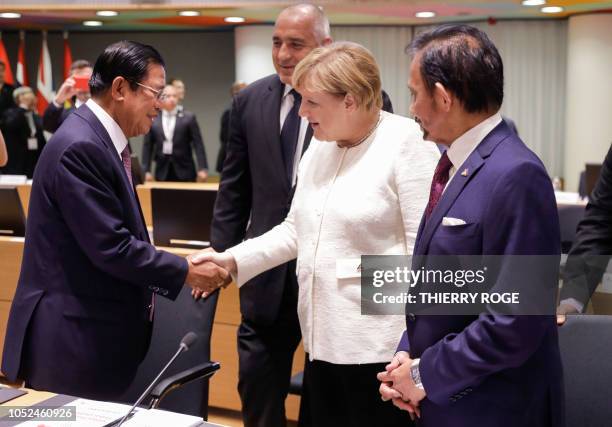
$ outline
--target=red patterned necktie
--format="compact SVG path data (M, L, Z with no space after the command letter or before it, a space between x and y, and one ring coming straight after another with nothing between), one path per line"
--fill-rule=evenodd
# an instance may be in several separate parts
M452 164L447 155L447 151L444 151L435 170L431 186L428 205L425 212L426 220L428 220L433 210L438 203L443 193L445 187L449 179L449 172Z
M132 175L131 170L131 161L129 145L128 147L127 145L121 153L122 162L132 189L133 189Z

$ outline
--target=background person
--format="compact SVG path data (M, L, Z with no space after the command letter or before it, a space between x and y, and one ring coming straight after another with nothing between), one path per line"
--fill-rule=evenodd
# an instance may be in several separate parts
M199 125L195 116L192 112L178 109L178 98L176 88L172 85L166 85L164 89L164 99L161 104L162 110L154 122L149 133L144 137L143 146L143 167L146 181L154 180L151 171L152 158L156 159L155 178L158 181L176 181L191 182L195 181L202 182L208 178L208 165L204 146ZM195 152L198 165L197 173L193 158L193 152Z
M86 102L91 96L88 83L83 89L76 86L77 79L85 79L89 80L92 74L92 67L88 60L79 59L75 61L71 64L70 75L63 83L60 87L53 101L48 105L43 114L43 126L46 131L54 133L68 116L70 114Z
M35 168L41 153L46 143L45 137L43 133L41 118L36 112L37 99L30 87L22 86L12 91L17 106L5 111L0 121L0 127L4 133L7 146L9 160L1 173L9 174L26 175L29 179L33 178Z

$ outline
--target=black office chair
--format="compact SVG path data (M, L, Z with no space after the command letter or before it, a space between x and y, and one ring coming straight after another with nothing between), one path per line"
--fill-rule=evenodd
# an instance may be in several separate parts
M561 237L561 249L562 253L569 253L569 251L575 238L578 224L583 219L585 212L585 206L579 205L559 205L558 209Z
M612 382L612 371L609 366L609 359L612 352L612 316L576 315L568 316L565 324L559 328L559 336L565 381L566 427L594 427L609 426L612 421L612 401L610 397L610 386Z
M187 352L182 353L167 372L166 376L150 394L150 400L146 406L202 417L206 421L208 414L208 379L219 367L219 363L210 361L210 344L213 321L219 292L214 292L205 300L194 301L191 296L189 287L184 287L175 302L159 296L156 300L154 326L150 348L145 359L141 365L134 381L128 390L119 400L126 403L134 403L169 360L177 349L182 337L191 330L198 335L198 339Z

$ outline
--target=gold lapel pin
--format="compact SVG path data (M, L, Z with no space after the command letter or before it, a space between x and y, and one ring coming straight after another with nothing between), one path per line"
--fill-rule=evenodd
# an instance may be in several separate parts
M461 174L461 176L465 176L464 177L468 175L468 170L467 168L463 170Z

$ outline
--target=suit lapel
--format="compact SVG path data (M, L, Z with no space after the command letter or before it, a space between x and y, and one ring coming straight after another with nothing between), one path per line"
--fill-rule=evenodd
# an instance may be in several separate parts
M184 125L184 115L180 112L177 111L177 114L175 118L175 123L172 141L173 141L173 145L177 143L177 136L179 128Z
M277 165L275 168L278 182L283 182L288 192L290 189L290 185L285 175L285 171L284 162L282 156L280 136L280 109L284 85L281 82L278 76L274 76L267 90L262 97L261 120L267 146L267 154L272 158L272 163Z
M120 176L124 186L129 194L128 199L131 205L137 224L140 224L139 237L144 240L142 235L144 234L148 235L142 214L140 216L141 220L139 221L136 212L140 212L139 202L136 195L136 190L131 185L128 179L124 166L108 133L102 124L93 112L85 105L84 105L77 109L75 113L87 121L97 135L104 144L109 152L109 154L113 161L120 170L119 176Z
M499 125L490 132L457 170L451 181L448 185L438 203L432 212L428 222L422 220L420 229L417 238L415 249L415 254L423 254L427 253L428 248L435 231L439 226L444 216L452 206L465 187L473 178L478 172L497 145L508 136L510 131L503 120Z

